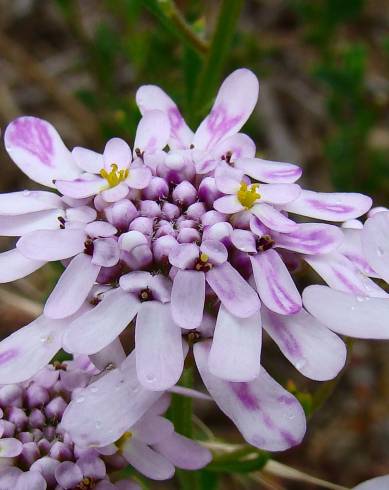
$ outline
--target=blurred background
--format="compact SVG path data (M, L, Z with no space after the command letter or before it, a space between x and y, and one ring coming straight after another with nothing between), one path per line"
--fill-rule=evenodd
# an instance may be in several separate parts
M107 138L114 135L123 137L131 143L139 116L134 100L137 87L145 83L158 84L176 100L190 125L195 127L211 106L220 81L233 69L244 66L253 70L260 78L261 90L259 103L245 130L256 142L259 154L265 158L299 163L304 169L304 186L319 190L358 191L372 195L376 205L388 205L389 189L389 1L385 0L178 0L174 3L170 0L0 0L0 123L2 130L10 120L22 114L37 115L54 124L69 147L80 145L101 151ZM305 442L299 447L277 456L278 460L313 475L349 487L364 479L389 472L389 345L384 342L354 342L349 355L348 365L333 394L311 418ZM54 265L0 290L0 334L4 337L39 314L41 304L55 282L61 267ZM316 405L327 398L333 386L308 383L298 376L268 339L263 363L275 377L292 390L297 390L308 406L313 392ZM314 485L280 479L264 473L243 474L231 473L221 479L220 488L315 489ZM241 442L240 436L225 417L211 405L201 403L196 412L212 429L216 436L231 442ZM34 187L9 159L1 146L0 192ZM151 488L175 488L174 483L156 484ZM0 249L6 250L12 243L1 238ZM214 480L210 478L209 489L216 488Z

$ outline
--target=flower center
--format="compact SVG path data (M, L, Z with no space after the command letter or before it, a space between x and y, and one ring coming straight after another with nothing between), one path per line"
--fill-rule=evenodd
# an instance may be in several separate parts
M111 163L111 171L109 172L105 169L104 168L100 170L100 176L104 178L107 182L110 188L114 187L123 181L128 178L129 173L129 169L120 169L119 171L117 164L113 163L112 165Z
M251 209L257 199L260 199L261 195L258 191L259 185L258 183L249 185L245 182L241 182L240 188L237 193L237 198L242 205L247 209Z
M95 483L94 480L88 477L85 477L77 486L76 488L80 490L87 490L95 487Z
M144 288L146 289L141 290L139 294L139 300L142 302L153 300L152 293L149 288Z
M209 258L207 254L203 253L200 253L199 258L196 264L195 265L195 270L200 271L207 271L211 269L212 269L213 266L214 265L209 262Z

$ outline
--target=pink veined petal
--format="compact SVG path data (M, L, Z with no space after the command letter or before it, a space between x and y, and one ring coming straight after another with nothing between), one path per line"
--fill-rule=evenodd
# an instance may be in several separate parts
M256 253L257 250L255 237L251 231L239 229L234 229L231 235L231 241L234 246L239 250L250 253Z
M120 256L120 251L117 240L111 236L107 238L98 238L93 241L93 252L92 263L99 266L107 267L111 267L115 265L119 262Z
M184 269L193 267L195 263L199 256L199 247L193 243L186 243L182 244L179 244L170 250L169 259L170 264L180 269Z
M26 190L0 194L0 216L4 215L7 216L14 216L56 209L60 209L64 208L64 204L59 196L55 193L44 191L33 191Z
M47 486L46 480L40 472L36 471L29 471L20 475L15 486L9 488L14 488L14 490L46 490Z
M261 196L261 202L272 203L278 205L284 205L293 201L300 195L301 189L299 185L295 184L261 184L258 190Z
M49 261L62 260L73 256L83 251L85 247L84 243L86 238L84 231L79 229L61 229L59 230L42 230L30 232L19 239L16 245L18 250L26 257L34 260Z
M287 359L305 376L316 381L324 381L335 378L346 362L347 351L344 342L336 335L303 309L296 314L288 316L277 314L264 308L261 312L264 328L273 339Z
M383 211L375 214L366 221L362 234L362 242L363 250L370 265L385 281L389 283L389 212Z
M0 441L0 452L2 457L9 458L18 456L22 452L23 448L23 444L17 439L13 438L1 438Z
M131 433L139 440L146 444L153 445L170 436L174 431L174 426L171 421L159 415L149 415L148 413L138 421L131 429Z
M63 427L70 435L75 443L81 447L99 447L108 445L116 441L150 409L163 393L144 389L139 383L136 376L135 355L130 355L122 364L119 369L112 370L78 393L66 409L61 422Z
M305 256L305 260L324 280L329 286L335 289L363 296L382 297L388 297L387 293L373 281L360 272L358 268L348 259L340 253L336 251L322 256Z
M4 136L5 147L9 155L16 164L28 177L37 182L48 187L55 187L52 180L59 179L72 179L77 177L80 173L72 158L70 151L67 149L58 133L50 123L44 120L35 117L26 116L15 119L7 127Z
M293 280L286 266L279 255L275 250L269 250L250 257L252 268L257 290L262 301L268 308L277 313L284 315L288 315L293 314L301 310L302 304L301 297Z
M235 317L228 312L223 306L221 306L218 315L211 349L209 355L209 370L213 375L225 380L237 382L253 380L259 375L262 339L261 318L259 311L252 316L244 319Z
M201 252L207 255L209 262L214 265L219 265L225 262L228 257L228 253L227 249L224 244L217 240L211 239L207 239L202 242L200 249Z
M258 203L253 206L251 211L265 226L272 230L277 231L283 233L288 233L292 232L296 230L298 226L295 222L291 220L271 205L264 203Z
M45 304L44 313L48 318L58 319L68 317L75 313L82 305L90 292L100 270L100 266L96 265L91 262L91 257L83 253L81 253L74 257L61 276Z
M274 184L286 184L293 183L301 177L302 173L302 169L296 165L289 163L277 162L265 160L257 158L240 158L235 163L235 167L243 171L247 175L259 181Z
M303 190L298 198L284 207L286 211L309 217L336 222L350 220L358 217L364 214L370 209L372 202L371 198L362 194L354 193L320 193L312 191Z
M119 201L123 199L127 196L129 191L128 186L125 182L122 182L117 185L111 188L106 189L102 190L101 194L103 198L106 202L113 203Z
M257 294L239 273L228 261L213 268L206 273L206 279L208 283L226 309L232 314L240 318L248 318L258 311L260 306L260 302Z
M99 174L100 170L105 167L104 166L103 156L97 152L81 147L75 147L72 151L72 155L74 160L80 169L81 169L85 172L93 174Z
M225 194L235 194L239 190L244 174L243 172L226 164L220 164L215 171L215 181L217 189Z
M129 146L123 139L115 137L116 138L112 138L106 143L103 154L104 167L108 172L112 170L112 165L117 165L118 169L124 169L128 168L132 159L132 154L131 150Z
M17 280L26 276L42 267L47 261L39 261L26 258L17 248L1 253L0 253L0 283L5 283Z
M124 443L122 449L122 456L138 471L149 478L155 480L164 480L169 479L174 475L175 469L172 463L167 459L156 451L151 448L141 441L140 441L135 438L131 438Z
M173 433L153 446L155 449L173 463L174 466L182 469L195 470L202 468L212 461L212 456L209 450L198 443L177 433Z
M164 112L157 110L152 110L145 113L140 121L139 121L136 133L134 145L134 149L138 149L142 152L153 153L164 148L169 140L170 134L170 124L168 116Z
M169 145L172 149L179 148L189 148L193 138L193 133L187 125L173 100L160 88L154 85L144 85L139 88L136 94L136 101L142 115L149 111L158 110L163 111L169 118L171 128L171 132L169 140Z
M55 477L60 486L66 489L71 489L75 487L80 484L84 476L81 470L78 465L70 461L64 461L57 466L55 470Z
M163 304L156 301L143 302L138 313L136 322L135 343L136 363L138 379L143 386L149 390L158 391L165 390L176 384L182 373L184 360L180 328L173 321L170 309L170 304Z
M194 353L197 366L204 383L213 398L221 410L233 421L248 443L258 448L273 451L279 451L287 449L300 443L305 433L306 425L304 412L297 399L272 379L262 366L259 375L255 380L247 383L240 382L236 383L225 381L211 374L208 368L208 357L210 341L194 344Z
M69 352L75 354L94 354L110 344L123 331L136 315L140 306L139 300L132 295L125 292L120 289L117 289L104 297L102 301L92 309L72 322L64 336L63 343L65 349Z
M55 210L42 211L26 214L14 216L0 216L0 234L3 236L20 236L29 232L39 230L59 229L60 225L58 218L63 217L65 213L61 210Z
M0 344L0 384L18 383L27 380L43 368L52 358L61 347L62 338L66 324L64 321L52 320L42 315L28 325L20 329L5 339Z
M331 252L340 246L343 239L342 231L337 227L332 225L317 223L303 223L298 225L297 230L290 233L273 233L272 235L277 247L283 248L300 253L311 255L324 254Z
M235 163L238 159L243 158L254 158L255 156L256 148L255 144L251 138L245 134L241 133L237 133L221 140L212 150L212 155L213 155L220 160L222 156L224 156L228 153L230 153L230 160Z
M84 174L79 177L72 180L61 180L59 179L55 181L55 185L59 192L60 192L66 196L73 198L78 199L86 198L97 194L107 187L107 182L101 177L97 175L88 174Z
M251 114L257 102L259 88L259 84L257 78L250 70L244 69L237 69L225 79L220 88L210 114L203 120L196 132L193 139L193 144L196 149L211 149L222 139L237 133L245 123Z
M380 276L370 265L366 257L366 254L363 248L362 241L362 234L361 229L342 228L343 235L343 239L338 249L338 251L350 260L361 272L370 277L379 278Z
M126 182L130 188L137 189L142 189L146 188L149 184L151 180L152 176L151 170L148 167L144 166L143 167L131 168L129 172L129 176L126 180Z
M171 311L174 322L182 328L189 329L197 328L201 323L203 316L205 297L205 276L203 272L191 270L178 270L173 282L171 301Z
M303 297L304 305L309 312L321 322L337 333L352 337L368 339L389 339L389 302L387 298L377 298L357 296L351 293L334 290L326 286L313 285L306 288L303 293Z
M215 210L221 212L219 213L231 214L239 212L245 210L245 207L240 203L235 194L233 195L226 195L219 198L214 201L213 206Z
M389 486L389 475L384 475L386 476L382 476L371 479L360 484L353 488L352 490L386 490Z

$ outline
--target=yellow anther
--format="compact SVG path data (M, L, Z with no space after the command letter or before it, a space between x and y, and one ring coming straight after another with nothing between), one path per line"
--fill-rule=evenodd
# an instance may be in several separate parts
M128 178L129 173L129 169L120 169L119 171L117 164L113 163L112 165L111 163L111 171L109 172L105 169L101 169L100 172L100 176L104 178L107 182L110 188L114 187L123 181Z
M123 450L123 447L128 440L132 438L133 434L131 432L127 431L120 437L116 443L115 443L118 448L119 452Z
M205 253L201 253L200 256L200 261L204 263L207 263L209 259L209 256Z
M261 196L259 192L258 193L259 184L252 184L249 186L246 182L241 182L240 188L237 193L237 197L239 201L246 209L251 209L254 204Z

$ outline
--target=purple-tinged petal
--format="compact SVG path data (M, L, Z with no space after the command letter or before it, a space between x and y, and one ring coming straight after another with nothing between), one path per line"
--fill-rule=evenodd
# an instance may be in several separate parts
M153 445L170 436L174 431L174 426L171 421L159 415L154 415L147 414L139 420L131 429L131 433L139 440L149 445Z
M230 236L233 230L233 228L231 224L227 222L221 222L208 226L203 229L203 243L205 241L209 242L209 241L213 242L217 241L222 245L227 244L225 245L230 245ZM224 252L220 255L223 256Z
M56 209L61 209L65 206L60 197L55 193L44 191L33 191L25 190L9 193L4 193L0 194L0 215L10 216L14 216Z
M335 289L363 296L382 297L388 297L387 293L373 281L360 272L360 270L347 258L340 253L336 251L322 256L305 256L305 260L324 280L329 286Z
M197 328L201 323L203 316L205 297L205 277L204 273L200 271L184 270L178 270L173 282L171 301L171 310L173 319L181 328L190 329Z
M225 195L215 200L213 204L215 210L221 213L230 214L236 213L245 210L244 206L238 200L236 195Z
M288 218L274 207L265 203L259 203L254 205L252 209L252 213L267 227L272 230L277 231L283 233L289 233L295 231L299 225L293 221Z
M23 449L23 445L18 439L12 438L1 438L0 441L0 451L1 457L10 458L20 455Z
M106 467L104 463L100 458L93 454L86 454L77 459L77 464L80 468L84 476L89 477L95 480L103 479L106 475Z
M172 287L172 281L168 278L160 274L156 274L151 276L149 283L149 288L153 295L153 298L161 302L162 303L166 303L170 302Z
M119 247L123 250L130 252L131 251L138 246L148 244L148 241L144 234L139 231L131 230L131 231L121 234L118 241Z
M170 264L180 269L184 269L193 267L195 263L199 256L199 247L193 243L185 243L183 244L179 244L170 251L169 256L169 260Z
M173 463L178 468L189 470L195 470L205 467L212 459L212 455L209 450L198 443L177 433L173 433L167 438L162 440L153 446L155 449Z
M9 155L19 168L29 177L33 180L43 185L54 188L53 179L67 179L76 178L80 172L73 160L71 154L64 144L58 133L50 123L39 118L27 116L17 118L7 126L4 136L5 147Z
M84 174L79 177L72 180L63 180L59 179L55 181L55 185L59 192L60 192L66 196L77 199L80 199L96 195L107 187L107 183L104 179L99 176L90 174Z
M137 294L143 289L149 288L152 282L152 276L150 272L142 271L133 271L121 276L119 282L121 287L124 291Z
M214 265L218 265L222 264L226 261L228 257L228 253L227 249L224 244L216 240L209 239L203 241L200 247L200 251L204 254L206 254L210 263Z
M284 207L286 211L309 217L325 220L338 222L356 218L364 214L370 209L372 202L371 198L362 194L354 193L321 193L305 190L303 190L298 198Z
M26 258L17 248L1 253L0 254L0 283L5 283L17 280L26 276L42 267L47 261L39 261Z
M298 225L297 230L290 233L273 233L272 237L276 243L276 246L300 253L312 255L329 253L339 247L343 239L342 231L337 227L332 225L317 223L303 223Z
M91 290L101 268L91 262L91 257L83 253L74 257L61 276L45 304L44 313L48 318L57 319L68 317L75 313L83 304Z
M340 334L358 338L371 339L389 339L389 302L387 298L378 298L359 296L346 292L334 290L326 286L313 285L306 288L303 293L303 297L304 305L309 312L321 322L332 330Z
M343 341L303 309L296 314L288 316L278 314L262 308L261 312L264 328L273 339L287 359L305 376L316 381L324 381L335 378L346 362L347 350Z
M360 229L350 228L344 228L342 225L343 239L338 249L338 251L344 255L348 259L364 274L370 277L379 278L380 276L370 265L366 256L367 255L363 248L362 239L363 234ZM363 229L362 222L361 224Z
M152 110L145 113L139 122L136 133L134 145L134 150L138 149L142 152L153 153L158 150L162 150L166 145L170 136L170 124L168 116L164 112L157 110Z
M135 341L136 365L138 378L140 382L145 388L155 391L160 391L165 390L176 384L182 373L184 360L180 328L173 321L170 309L170 304L162 304L156 301L149 301L142 304L137 316L136 324Z
M152 174L149 168L144 166L142 167L134 168L130 169L128 179L127 177L126 182L130 188L137 189L145 189L149 184L152 178Z
M85 233L89 236L93 238L102 237L111 237L117 233L117 228L111 224L104 221L96 221L87 224L85 228Z
M248 318L258 311L260 306L260 302L257 294L239 273L236 269L234 269L228 261L221 265L214 267L206 273L206 280L227 310L232 314L240 318Z
M106 144L104 149L103 158L105 168L108 172L112 170L112 165L116 165L120 169L124 169L128 168L132 159L132 154L131 150L129 146L123 139L114 137L110 139Z
M42 315L28 325L20 329L5 339L0 344L0 384L18 383L26 380L40 371L52 358L61 347L62 338L66 325L65 321L48 319Z
M38 472L42 474L47 483L49 487L55 487L56 483L55 475L55 471L56 467L60 464L59 461L47 456L43 456L32 464L30 468L30 472Z
M257 102L259 87L258 81L255 75L250 71L246 69L238 69L232 73L225 79L220 88L210 114L203 120L196 132L193 139L193 144L196 149L210 149L216 145L222 138L226 138L238 132L248 119L254 108Z
M235 163L235 167L243 171L247 175L259 181L274 184L284 184L293 183L301 177L302 173L302 169L296 165L288 163L270 161L257 158L240 158Z
M251 138L245 134L241 133L237 133L221 140L212 150L212 154L216 156L219 160L223 157L225 157L227 153L231 161L235 163L238 159L243 158L254 158L256 150L255 144Z
M90 223L94 221L97 217L97 213L95 209L89 206L79 206L70 208L66 210L66 219L69 221L74 221L84 223Z
M385 281L389 283L389 211L382 211L375 214L366 221L362 234L362 244L365 255L370 265Z
M301 297L287 268L281 258L275 250L269 250L250 257L257 290L262 301L268 308L277 313L284 315L288 315L296 313L301 309L302 305Z
M353 490L386 490L389 486L389 475L384 475L386 476L382 476L371 479L362 483L361 483L352 489Z
M16 485L18 479L22 472L19 468L10 466L3 469L0 473L0 488L2 488L5 490L10 489L14 489Z
M258 191L261 196L261 202L272 203L278 205L284 205L293 201L300 195L301 189L299 185L295 184L261 184Z
M99 266L107 267L111 267L117 264L119 260L120 256L120 251L117 240L112 237L107 238L98 238L93 241L93 252L92 263Z
M121 200L127 197L129 191L128 186L125 182L122 182L117 185L111 188L106 189L102 190L101 194L104 200L109 203L113 203Z
M194 344L194 352L197 366L204 383L213 398L223 412L233 421L248 443L258 448L273 451L279 451L287 449L300 443L305 433L306 425L304 412L301 406L294 396L273 380L262 367L259 376L253 381L246 383L242 382L234 383L222 380L209 372L208 365L208 356L210 345L210 341Z
M250 253L256 253L257 250L255 237L252 232L248 231L249 230L234 229L231 235L231 241L234 246L239 250Z
M81 147L75 147L72 151L72 156L78 167L85 172L95 174L99 174L100 170L105 167L104 166L103 156L97 152Z
M185 122L173 100L162 90L158 86L152 85L144 85L139 88L136 94L136 102L143 116L147 111L160 110L167 114L169 119L171 128L169 142L169 146L172 148L189 148L193 138L193 133Z
M174 475L175 469L172 463L162 455L155 451L144 443L135 438L131 438L124 443L122 447L122 456L138 471L149 478L155 480L164 480L169 479Z
M62 419L61 425L71 436L75 444L81 447L99 447L108 445L116 441L138 421L145 413L160 397L163 393L146 390L140 385L136 377L135 356L131 354L118 369L114 369L78 393L73 399L66 410Z
M62 260L73 256L83 251L85 247L84 243L86 238L84 231L79 229L61 229L59 230L42 230L30 232L19 239L17 243L17 248L24 256L33 260L49 261Z
M221 164L215 171L215 178L216 186L218 190L225 194L235 194L239 189L244 175L243 171L237 169L230 166L226 164Z
M213 375L225 380L237 382L250 381L254 379L259 375L262 339L261 318L259 311L252 316L244 319L235 317L228 312L223 306L221 306L218 315L211 349L209 355L209 370Z
M29 471L20 475L15 486L11 487L15 490L46 490L47 486L47 482L41 473L37 471Z
M59 464L56 468L55 473L55 477L60 486L66 489L71 489L75 487L80 484L83 479L83 474L81 470L78 465L70 461L66 461Z
M139 309L140 304L139 300L132 295L125 292L120 289L117 289L104 297L104 298L99 304L71 323L64 336L63 341L64 348L69 352L73 353L88 354L94 354L110 344L123 331L136 315Z

